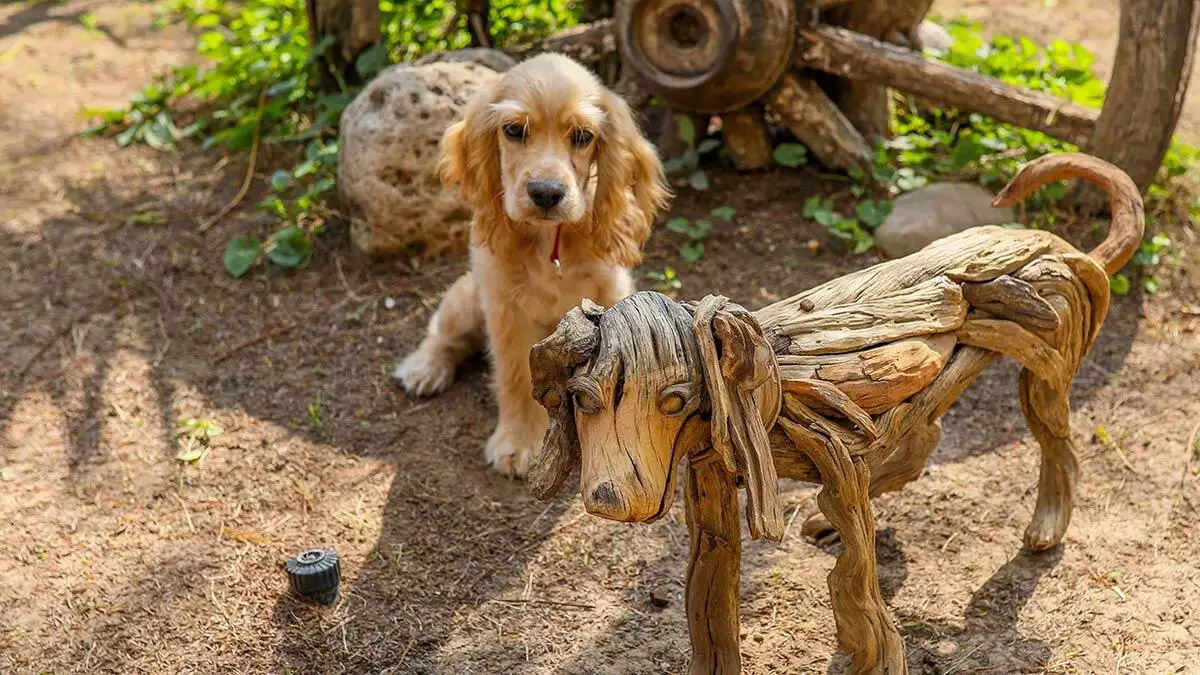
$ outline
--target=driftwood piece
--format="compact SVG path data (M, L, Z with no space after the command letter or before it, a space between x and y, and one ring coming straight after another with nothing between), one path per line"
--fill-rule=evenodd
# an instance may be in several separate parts
M903 645L878 588L870 497L915 479L941 436L940 418L986 366L1004 355L1021 362L1020 403L1042 452L1037 505L1024 539L1025 547L1039 551L1059 544L1069 524L1079 468L1070 433L1069 386L1105 318L1109 293L1107 273L1138 246L1144 225L1137 185L1112 165L1085 155L1066 153L1031 161L1000 195L1009 204L1051 180L1080 176L1107 188L1115 216L1106 241L1086 256L1047 231L977 228L946 238L910 256L851 274L751 313L718 295L682 305L652 291L631 295L604 312L576 310L531 355L535 394L556 421L575 428L547 436L538 482L533 487L540 498L561 482L572 460L581 464L581 492L587 512L625 522L649 522L666 515L674 498L673 471L688 456L687 513L692 542L686 605L693 648L692 673L738 672L737 577L740 546L735 485L746 485L746 519L753 538L779 539L783 530L777 476L821 484L819 523L835 530L846 547L828 577L839 646L851 655L850 673L904 673Z
M1015 125L1040 131L1084 148L1088 148L1100 112L1065 100L1006 84L996 79L925 58L919 53L837 27L819 26L800 30L801 45L796 54L798 65L857 80L876 82L947 105L984 114Z
M735 167L742 171L760 169L769 165L772 159L772 149L768 136L761 109L757 106L750 106L746 108L726 114L721 117L725 145L729 150Z
M954 334L942 333L935 335L898 340L881 346L864 350L818 356L782 355L778 357L785 390L797 394L803 403L823 414L831 410L827 398L804 387L787 388L787 382L814 379L829 383L867 413L878 414L894 407L929 384L940 374L956 343Z
M781 78L775 88L768 92L764 100L821 162L832 168L868 170L874 157L871 147L855 127L841 112L830 98L809 78L789 73Z

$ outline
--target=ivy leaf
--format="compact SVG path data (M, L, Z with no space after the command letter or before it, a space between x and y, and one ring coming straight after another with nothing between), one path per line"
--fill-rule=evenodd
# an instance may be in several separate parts
M271 186L276 192L281 192L289 186L291 182L291 174L285 170L277 170L272 175L270 181Z
M697 170L688 177L688 184L694 189L701 191L709 190L710 184L708 176L703 170Z
M690 224L688 219L683 217L676 217L667 221L666 226L668 230L678 233L687 234L690 230Z
M1157 276L1148 276L1143 279L1143 287L1146 292L1152 294L1158 293L1162 287L1162 282Z
M388 55L387 46L382 42L373 46L359 54L355 61L355 71L362 80L368 80L379 72L387 65Z
M773 150L773 157L776 163L782 166L793 168L806 164L807 160L807 149L803 145L796 143L782 143Z
M874 247L874 240L871 235L859 230L855 236L855 246L852 252L856 255L862 254L870 250Z
M235 237L227 246L223 259L225 268L230 275L235 278L240 278L248 272L262 252L262 245L257 239L248 237Z
M692 118L686 115L676 115L676 121L679 138L690 148L695 148L696 130Z
M727 205L715 208L710 213L710 215L721 220L730 221L735 213L734 207Z
M680 246L680 253L684 260L689 263L694 263L702 259L704 252L704 243L700 241L689 241Z
M1131 286L1129 278L1123 274L1117 274L1110 277L1110 288L1113 294L1119 296L1125 296L1130 292Z
M287 268L297 268L308 262L312 252L312 245L301 229L295 226L290 226L275 233L270 237L273 245L267 253L267 258L277 265Z
M705 154L717 149L721 144L719 140L709 138L711 139L706 139L699 143L696 149L697 154Z
M855 210L857 216L860 222L869 228L874 229L880 226L892 211L894 205L889 201L881 201L877 204L869 199L858 203Z

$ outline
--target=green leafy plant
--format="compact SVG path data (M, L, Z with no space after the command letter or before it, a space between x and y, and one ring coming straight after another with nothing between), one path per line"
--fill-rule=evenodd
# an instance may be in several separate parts
M324 426L321 417L321 396L319 391L312 402L308 402L307 409L310 426L315 429L319 429Z
M646 277L656 283L656 290L665 294L672 294L682 288L682 281L678 278L674 269L670 267L666 267L661 271L650 271L646 273Z
M310 260L312 253L312 233L297 226L288 226L273 233L264 243L253 237L236 237L230 241L226 248L223 261L227 272L236 279L242 277L265 255L266 259L278 266L289 269L302 267Z
M782 143L774 148L772 155L775 162L782 166L793 168L803 165L807 163L807 148L801 144L795 143Z
M701 155L717 150L720 146L719 140L711 139L705 139L697 145L696 140L696 129L693 121L688 115L675 115L678 136L687 147L681 156L667 159L663 162L664 170L669 175L686 174L686 184L699 191L705 191L709 189L710 181L707 173L699 168L699 160Z
M831 198L815 196L806 200L803 210L803 215L814 220L824 226L831 235L849 242L854 255L861 254L870 250L874 245L873 230L880 225L891 212L892 204L886 201L875 202L870 200L865 200L857 204L855 211L857 218L846 217L836 210Z
M225 432L218 424L203 418L187 418L180 421L177 430L176 442L180 449L176 459L187 464L199 464L209 454L211 439Z
M710 234L712 227L712 222L706 218L702 218L692 221L684 217L676 217L667 221L666 225L668 230L683 235L686 239L679 249L681 257L688 263L693 263L702 259L705 251L704 241ZM735 212L733 207L727 205L711 209L710 217L726 221L731 221Z

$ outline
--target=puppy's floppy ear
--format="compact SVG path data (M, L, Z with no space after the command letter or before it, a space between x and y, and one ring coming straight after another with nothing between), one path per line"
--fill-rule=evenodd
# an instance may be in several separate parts
M533 459L527 477L531 492L539 499L545 500L554 495L561 487L573 469L580 464L581 449L575 424L573 399L566 385L577 367L586 363L596 355L600 340L599 318L605 310L585 297L580 307L570 310L560 322L555 332L534 346L530 354L533 397L550 413L550 424L540 449Z
M759 325L748 311L720 296L708 296L694 307L694 328L711 405L711 431L713 447L722 458L728 470L740 473L745 481L747 492L746 516L752 537L780 540L783 534L782 502L778 490L778 478L770 451L768 431L779 415L782 399L779 368L774 354Z
M490 87L477 92L467 106L462 120L449 127L444 134L440 146L439 175L446 186L458 185L463 196L473 207L472 239L475 244L487 245L498 228L509 226L509 219L504 208L498 132L496 125L497 117L491 109L492 92Z
M626 267L635 267L641 261L641 248L648 236L657 214L666 204L670 194L656 149L642 135L628 105L618 94L605 90L598 103L605 114L597 148L597 180L592 210L593 239L597 253L614 263Z

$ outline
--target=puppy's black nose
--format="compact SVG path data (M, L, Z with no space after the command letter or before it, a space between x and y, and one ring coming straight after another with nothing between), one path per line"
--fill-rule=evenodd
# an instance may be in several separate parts
M558 205L565 195L565 185L559 181L547 181L536 180L527 182L527 192L534 204L543 209L549 209Z

